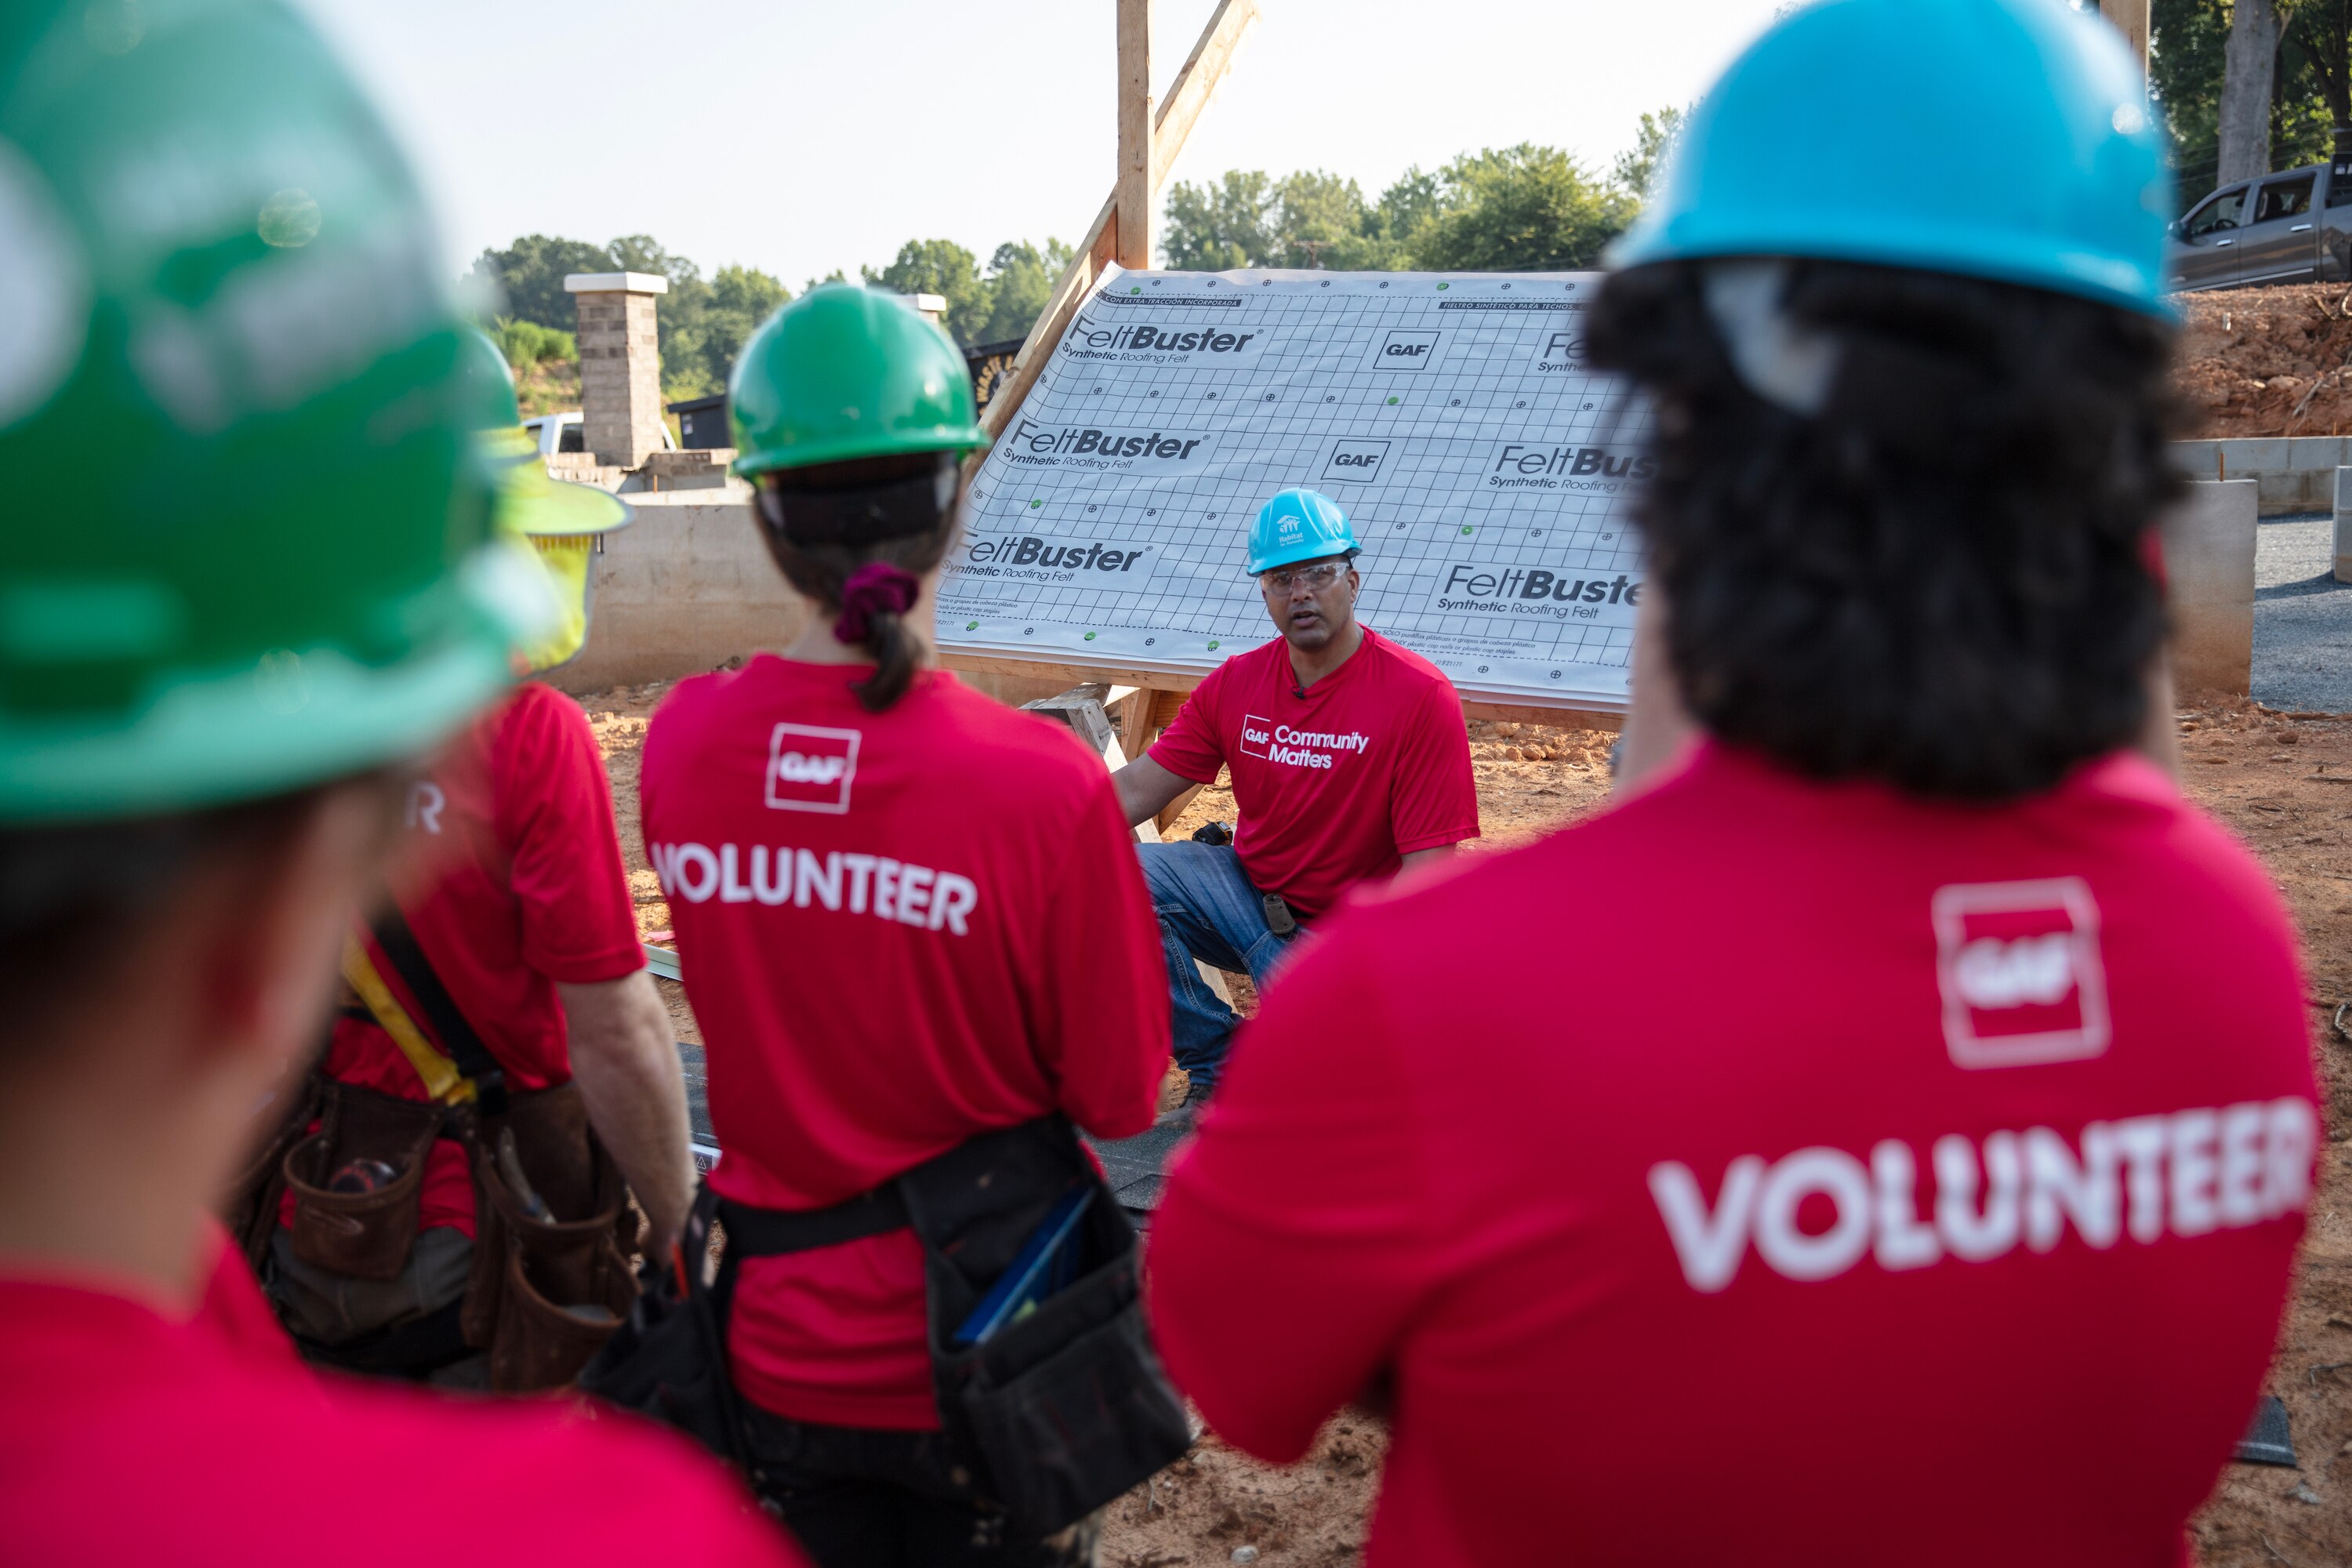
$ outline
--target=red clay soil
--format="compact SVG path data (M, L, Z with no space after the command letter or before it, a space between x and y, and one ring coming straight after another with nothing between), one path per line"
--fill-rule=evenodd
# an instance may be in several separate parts
M2184 435L2200 437L2342 435L2352 432L2352 289L2339 284L2222 290L2175 296L2185 317L2174 379L2189 419Z
M2300 1469L2231 1465L2192 1529L2201 1568L2342 1568L2352 1563L2352 1042L2331 1028L2336 1007L2352 993L2352 719L2285 719L2246 705L2183 715L2185 785L2259 854L2294 915L2305 947L2315 1054L2328 1089L2330 1139L2321 1156L2320 1186L2294 1290L2265 1388L2286 1403ZM1380 1422L1351 1411L1333 1420L1300 1465L1281 1469L1254 1461L1205 1433L1190 1456L1109 1508L1101 1558L1107 1568L1206 1568L1240 1559L1267 1564L1346 1564L1360 1556L1388 1436ZM1470 727L1486 852L1511 847L1605 805L1607 734L1482 721ZM663 931L668 918L637 832L636 774L646 721L664 688L638 687L599 693L583 701L606 755L642 931ZM1171 837L1234 815L1230 792L1211 788L1193 800ZM2235 323L2246 300L2322 291L2277 289L2191 298L2193 310L2227 305ZM677 985L661 983L683 1038L700 1038ZM2336 353L2352 350L2352 321L2338 322Z

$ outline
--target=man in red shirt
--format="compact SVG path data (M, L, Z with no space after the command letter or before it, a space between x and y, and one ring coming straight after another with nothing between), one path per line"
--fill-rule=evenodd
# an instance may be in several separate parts
M48 0L0 10L0 274L26 323L0 350L0 459L29 487L0 528L0 1554L12 1563L410 1565L455 1553L488 1562L786 1563L793 1553L720 1474L668 1436L547 1406L460 1406L398 1389L330 1384L299 1363L208 1210L247 1159L256 1107L298 1075L318 1043L342 935L370 886L412 764L500 692L541 606L531 565L494 534L491 486L459 424L458 333L417 191L388 132L308 26L272 0L204 0L145 10Z
M1447 857L1480 827L1460 700L1438 668L1355 621L1360 547L1341 509L1315 490L1279 491L1260 511L1252 528L1250 564L1279 637L1226 661L1194 690L1160 741L1114 776L1130 826L1155 816L1188 789L1230 770L1238 818L1230 847L1196 842L1139 846L1173 997L1174 1058L1189 1076L1191 1110L1214 1091L1237 1018L1203 980L1194 960L1265 982L1301 929L1334 911L1353 886Z
M2162 603L2140 546L2179 486L2162 447L2171 326L2158 289L2167 182L2137 69L2104 25L2034 0L1848 0L1797 11L1705 97L1664 193L1628 237L1587 328L1595 363L1628 374L1657 416L1636 701L1684 710L1700 733L1602 817L1343 916L1274 988L1156 1212L1150 1304L1169 1369L1222 1434L1267 1459L1297 1458L1327 1416L1368 1392L1396 1412L1368 1562L2169 1564L2256 1402L2301 1234L2319 1128L2294 934L2260 867L2134 748L2162 656ZM1958 118L2008 128L1992 148L1942 136Z
M618 1164L652 1224L645 1246L661 1257L677 1235L695 1184L682 1079L668 1014L646 973L607 781L587 719L572 700L535 679L525 683L448 747L428 773L411 784L388 889L404 935L381 921L359 936L363 962L399 1010L386 1020L371 1010L364 970L360 998L339 1016L320 1072L327 1079L421 1103L445 1097L457 1083L448 1025L385 945L405 940L494 1063L508 1098L578 1081L590 1125ZM303 1260L293 1243L293 1195L287 1195L264 1272L271 1297L310 1354L362 1370L471 1382L487 1369L467 1348L458 1323L474 1263L478 1202L465 1146L443 1135L429 1152L409 1262L393 1280L361 1279ZM589 544L630 519L619 498L592 487L550 481L520 424L514 388L501 354L484 334L468 331L467 366L485 455L499 466L501 523L530 540L566 615L526 657L541 672L574 658L586 638ZM413 1027L429 1055L420 1062L387 1029Z

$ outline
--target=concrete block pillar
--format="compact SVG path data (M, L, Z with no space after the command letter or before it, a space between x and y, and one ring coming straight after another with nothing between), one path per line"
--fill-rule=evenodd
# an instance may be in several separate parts
M2336 471L2333 508L2333 576L2336 581L2352 583L2352 486L2347 486L2347 478L2352 478L2352 468L2339 467Z
M2172 653L2176 688L2183 696L2250 695L2259 489L2253 479L2191 482L2187 499L2162 521L2162 542L2173 630Z
M584 442L601 463L635 470L665 445L655 300L668 289L667 280L657 275L622 272L567 275L564 287L576 298Z

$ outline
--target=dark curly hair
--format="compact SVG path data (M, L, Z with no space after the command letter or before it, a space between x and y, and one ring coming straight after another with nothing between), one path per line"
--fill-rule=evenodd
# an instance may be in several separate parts
M2156 318L2079 299L1990 281L1843 263L1791 261L1781 305L1789 321L1833 336L1841 354L1825 405L1810 418L1759 397L1743 382L1707 308L1702 262L1658 263L1612 275L1601 290L1587 331L1593 363L1623 374L1653 400L1656 478L1638 504L1649 560L1670 605L1666 648L1686 708L1710 731L1817 779L1877 778L1922 796L2000 802L2051 787L2074 765L2127 744L2146 719L2146 675L2165 631L2160 589L2143 553L2148 531L2183 488L2162 446L2174 417L2167 374L2172 331Z

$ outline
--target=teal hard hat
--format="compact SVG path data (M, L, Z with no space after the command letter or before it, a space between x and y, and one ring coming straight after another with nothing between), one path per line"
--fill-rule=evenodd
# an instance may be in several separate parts
M1870 263L1998 280L2076 295L2145 312L2165 312L2159 273L2172 192L2141 75L2116 31L2093 12L2074 12L2053 0L1817 0L1769 31L1729 68L1691 115L1657 197L1605 258L1612 267L1718 257L1799 257Z
M1361 552L1348 517L1335 501L1316 490L1297 488L1281 490L1261 506L1250 532L1248 574L1254 575L1280 566L1338 555L1352 558Z

